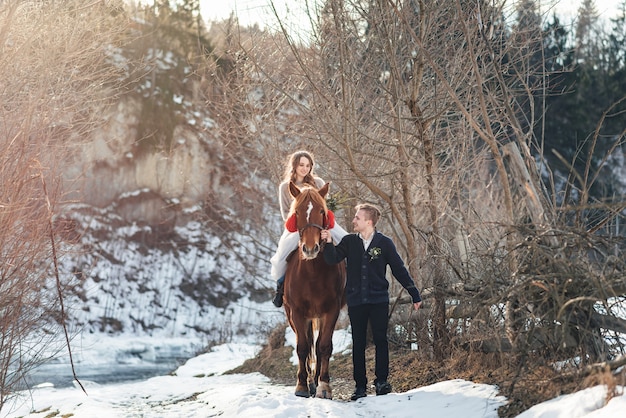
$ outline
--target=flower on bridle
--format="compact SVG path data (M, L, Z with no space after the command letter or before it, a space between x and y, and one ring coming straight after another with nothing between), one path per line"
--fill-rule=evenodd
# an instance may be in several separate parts
M382 253L382 252L381 248L377 247L372 247L368 252L368 253L370 257L370 261L377 259Z

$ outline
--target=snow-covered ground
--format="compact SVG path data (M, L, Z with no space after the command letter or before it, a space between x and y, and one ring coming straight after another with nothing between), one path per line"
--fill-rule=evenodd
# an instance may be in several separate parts
M233 343L214 347L210 352L192 358L173 373L130 383L100 384L81 380L88 394L76 387L56 388L49 384L42 384L30 391L21 392L2 410L1 417L24 417L41 418L53 416L131 418L184 417L352 417L460 417L464 418L497 417L497 409L506 403L506 399L498 394L498 387L461 380L446 381L400 393L394 393L384 396L369 396L356 402L297 398L293 393L295 387L272 384L268 378L258 373L230 375L224 373L254 356L261 347L253 344ZM605 402L606 388L598 386L537 405L519 416L523 418L623 417L626 410L626 396L619 396ZM135 351L152 352L148 339L139 341L130 337L116 337L115 342L102 340L97 344L90 346L82 361L97 364L129 351L129 347ZM349 350L349 333L340 331L334 337L335 353ZM294 345L293 334L287 330L287 344ZM162 342L155 340L154 347L163 346Z

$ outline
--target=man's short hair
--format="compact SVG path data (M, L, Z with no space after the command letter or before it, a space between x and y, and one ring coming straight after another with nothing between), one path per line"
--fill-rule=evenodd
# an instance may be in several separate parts
M363 210L367 214L367 218L373 222L371 223L375 226L380 218L381 214L381 210L376 206L372 204L367 203L359 204L355 207L356 211Z

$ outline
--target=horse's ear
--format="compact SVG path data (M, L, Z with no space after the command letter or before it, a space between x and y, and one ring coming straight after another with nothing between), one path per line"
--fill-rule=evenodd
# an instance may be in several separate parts
M318 190L320 191L318 191L321 197L324 198L328 192L329 190L330 182L327 183Z
M300 190L293 182L294 181L290 181L289 186L289 190L291 195L295 198L299 195L301 191Z

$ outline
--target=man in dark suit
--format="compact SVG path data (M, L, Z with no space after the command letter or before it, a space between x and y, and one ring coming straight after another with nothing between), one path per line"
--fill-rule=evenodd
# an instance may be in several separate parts
M332 243L332 237L328 231L322 231L322 239L327 241L323 252L326 263L335 264L347 259L347 273L346 296L352 331L352 339L353 375L356 386L350 400L355 400L367 396L367 381L365 361L365 353L368 321L370 323L375 347L375 379L374 383L377 395L385 395L391 392L391 385L387 382L389 371L389 354L387 336L389 305L388 281L386 277L386 267L389 266L395 278L410 294L416 311L421 305L421 297L392 240L376 230L376 224L382 213L376 206L369 204L361 204L356 207L356 213L352 221L354 234L345 235L336 247Z

